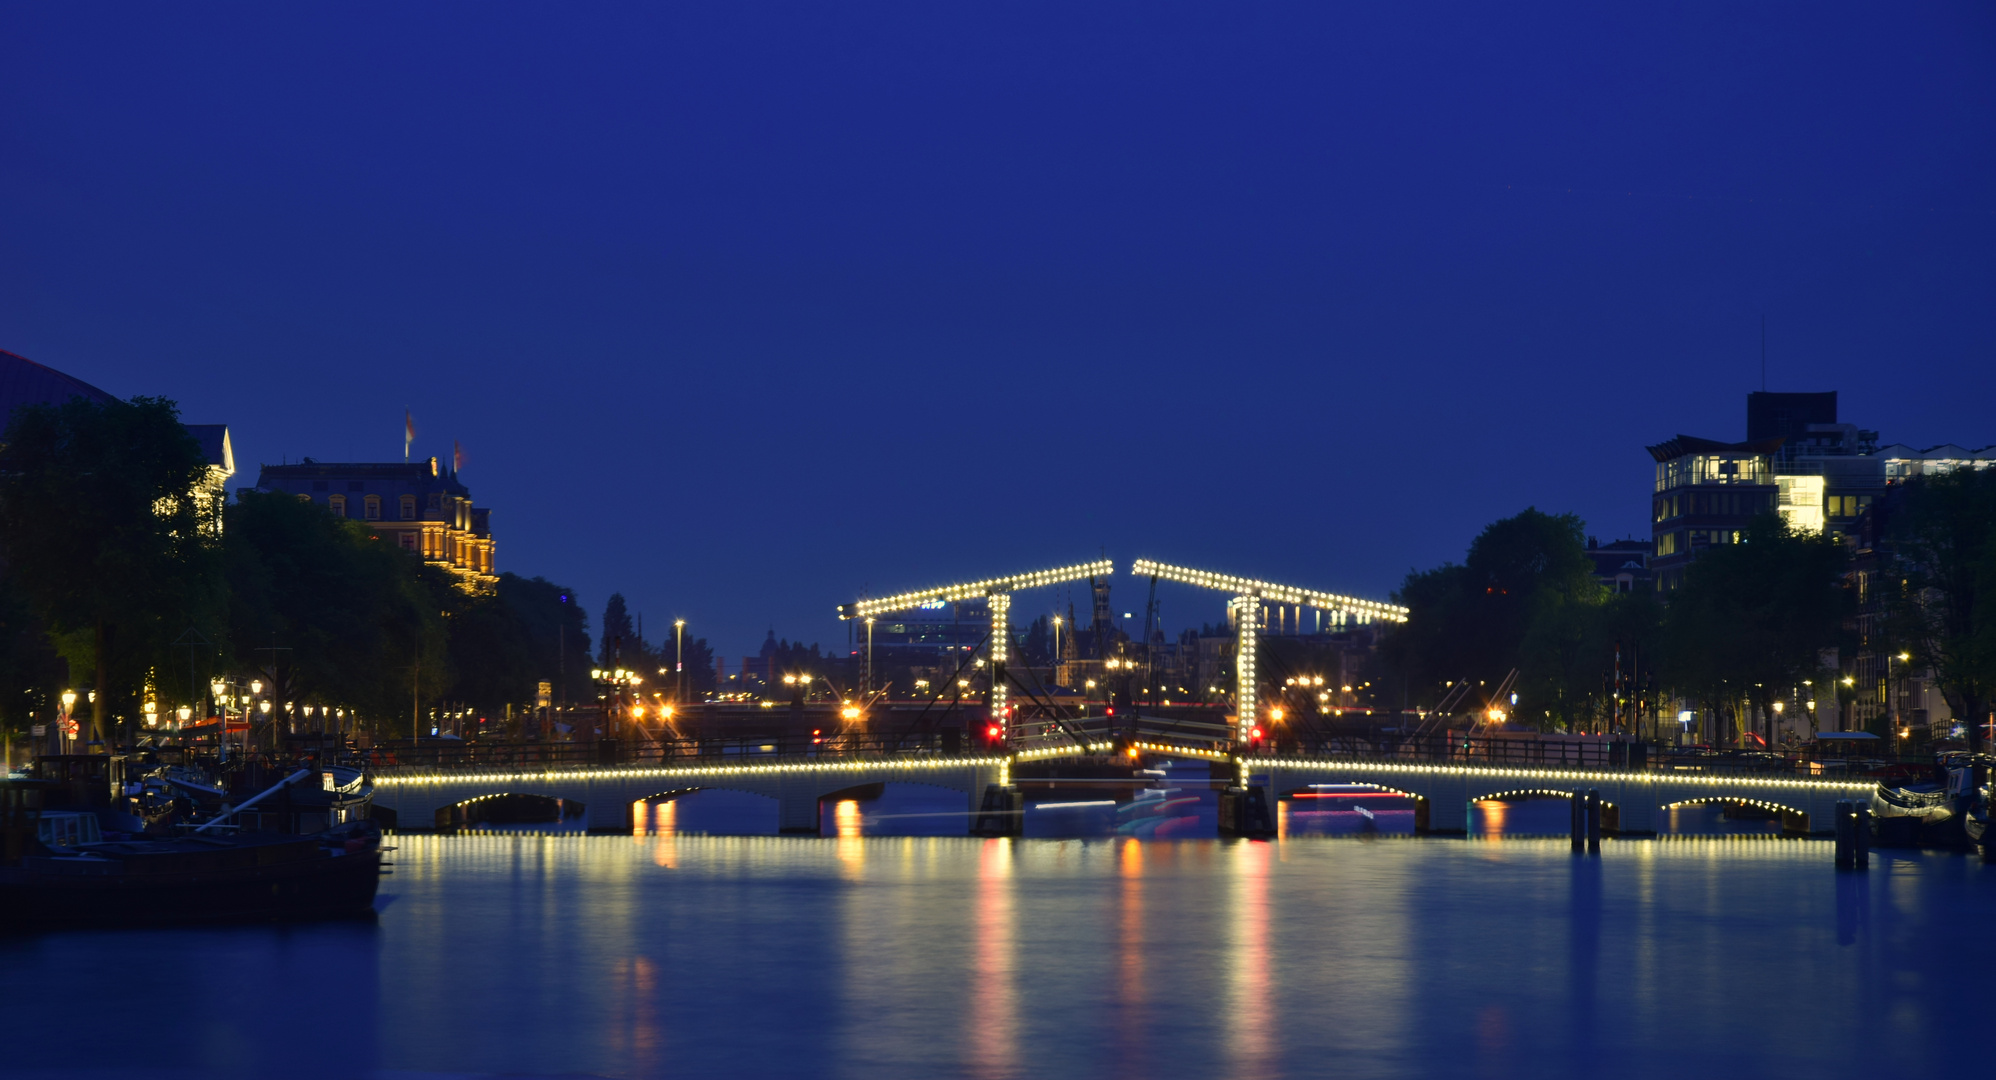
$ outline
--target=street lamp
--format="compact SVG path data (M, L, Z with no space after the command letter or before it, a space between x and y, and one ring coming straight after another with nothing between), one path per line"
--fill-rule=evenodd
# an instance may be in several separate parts
M675 630L675 647L676 651L675 668L675 704L684 704L683 687L684 683L683 666L683 629L685 625L685 619L679 619L674 622Z
M1056 684L1058 680L1057 675L1062 654L1060 644L1060 633L1063 620L1061 616L1055 615L1052 620L1053 632L1053 652L1052 665L1056 674Z
M1899 708L1899 695L1893 687L1892 665L1895 660L1903 665L1910 661L1910 652L1903 651L1896 654L1887 654L1887 683L1886 690L1889 700L1889 715L1892 726L1902 742L1899 750L1903 751L1903 741L1909 733L1910 728L1901 728Z

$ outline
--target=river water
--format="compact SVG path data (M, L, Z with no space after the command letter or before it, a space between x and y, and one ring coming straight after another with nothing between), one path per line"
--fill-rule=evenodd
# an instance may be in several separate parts
M1541 1077L1828 1076L1973 1067L1986 1039L1996 869L1959 854L1878 852L1868 873L1836 873L1827 842L1716 834L1714 821L1688 822L1695 836L1606 842L1598 856L1575 856L1565 841L1530 836L1565 826L1560 803L1483 808L1471 839L1407 838L1383 804L1363 835L1352 822L1294 817L1278 842L1135 838L1053 821L1092 811L1047 807L1039 836L1015 840L879 834L963 827L890 791L875 804L827 807L828 838L704 835L690 824L760 826L724 800L651 811L642 834L618 837L533 832L399 837L375 923L154 932L79 932L0 940L0 967L12 999L0 1075L121 1077L766 1076L807 1077Z

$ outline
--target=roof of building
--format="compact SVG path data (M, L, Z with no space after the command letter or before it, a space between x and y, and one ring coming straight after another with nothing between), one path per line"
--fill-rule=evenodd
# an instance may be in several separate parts
M232 445L227 426L222 424L211 424L195 425L182 425L200 443L205 457L210 465L221 467L231 474L235 471Z
M306 481L317 479L361 479L379 482L399 482L424 490L438 489L455 494L469 496L468 490L450 471L440 469L434 457L418 461L375 463L350 463L318 462L308 457L297 463L261 466L257 487L266 488L275 483Z
M1779 437L1735 443L1729 443L1680 434L1665 442L1647 447L1653 458L1660 463L1693 454L1706 453L1728 453L1770 455L1776 452L1785 440Z
M0 350L0 425L4 425L19 407L41 404L61 404L78 397L101 405L119 401L115 396L72 376L5 350ZM206 461L232 474L234 470L233 454L227 426L222 424L184 425L201 445Z
M117 400L114 396L76 378L5 350L0 350L0 423L4 423L20 406L36 404L59 404L78 396L101 404Z
M1891 459L1932 460L1983 460L1996 458L1996 445L1972 449L1953 444L1944 444L1924 449L1917 449L1905 444L1894 444L1877 450L1874 456Z

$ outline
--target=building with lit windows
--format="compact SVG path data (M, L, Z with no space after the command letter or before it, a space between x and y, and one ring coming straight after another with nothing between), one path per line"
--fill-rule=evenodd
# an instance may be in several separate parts
M1727 443L1681 435L1647 448L1656 464L1652 504L1652 539L1654 552L1650 567L1657 590L1666 593L1682 586L1685 569L1700 552L1711 546L1738 542L1754 516L1777 511L1779 492L1770 461L1780 445L1780 438L1736 443Z
M1877 447L1878 434L1838 420L1837 393L1749 393L1747 404L1747 439L1733 444L1683 436L1648 448L1657 465L1652 500L1655 586L1663 592L1681 586L1683 569L1700 549L1736 541L1748 521L1758 513L1776 512L1794 529L1846 537L1871 503L1886 492L1894 459ZM1909 454L1896 463L1901 470L1916 470L1920 464Z
M1973 449L1947 444L1920 450L1900 443L1879 449L1875 455L1881 460L1885 485L1894 486L1919 476L1943 474L1958 469L1983 469L1996 467L1996 445Z
M1778 438L1782 441L1770 460L1779 491L1779 512L1797 530L1829 533L1839 538L1847 536L1866 507L1885 492L1885 460L1877 451L1878 433L1840 422L1837 417L1837 393L1756 393L1748 394L1748 442Z
M323 506L336 516L364 522L377 536L450 572L467 592L488 592L497 587L489 509L474 506L469 492L453 472L440 469L436 458L415 462L375 463L320 463L306 457L300 464L263 465L255 491L285 493Z

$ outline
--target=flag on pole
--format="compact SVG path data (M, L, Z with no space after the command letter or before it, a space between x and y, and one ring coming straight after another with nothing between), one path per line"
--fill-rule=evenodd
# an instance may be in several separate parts
M405 461L408 460L410 448L416 435L416 430L411 413L405 409Z
M467 459L460 442L453 440L453 474L461 470Z

